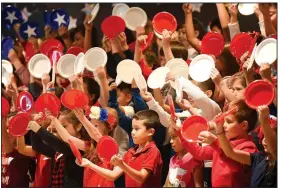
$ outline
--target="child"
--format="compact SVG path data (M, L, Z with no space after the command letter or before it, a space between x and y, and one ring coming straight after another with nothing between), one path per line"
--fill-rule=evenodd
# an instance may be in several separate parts
M161 155L159 151L153 141L153 136L157 130L158 127L161 126L159 121L159 117L156 112L149 110L145 110L139 112L134 115L132 123L133 128L132 133L133 140L136 147L131 149L124 155L123 159L118 155L112 156L111 163L116 166L113 171L99 167L91 162L84 158L83 158L81 166L85 167L86 166L92 169L98 173L102 176L112 181L113 181L119 177L125 172L125 187L159 187L161 182L161 178L162 162Z
M169 127L168 131L171 139L170 142L172 146L172 147L176 153L170 160L169 171L164 187L197 187L203 187L203 182L202 177L203 173L202 168L202 162L195 160L190 153L187 152L183 147L179 138L176 133L175 129L171 127Z
M201 147L195 143L191 143L184 140L181 136L180 130L178 132L184 147L190 152L195 159L200 160L213 160L212 175L212 187L219 187L221 186L226 187L244 187L250 185L250 169L247 167L229 158L223 154L218 144L217 137L211 133L205 131L200 133L199 138L203 142L211 145L202 147ZM258 151L255 145L248 134L254 127L256 123L257 119L257 113L246 105L244 101L239 100L231 103L230 108L237 108L237 112L233 114L226 117L224 121L224 125L228 139L231 143L235 149L252 153ZM179 127L172 124L175 128L179 130ZM217 132L217 136L218 135L223 133Z
M270 127L268 119L269 117L269 108L266 106L260 106L257 110L259 114L259 118L262 126L265 138L263 138L262 143L264 147L264 152L254 153L250 153L250 152L233 149L226 137L226 135L223 126L217 124L215 127L217 132L222 133L218 135L218 139L222 149L226 156L242 164L250 165L252 166L252 170L251 187L276 187L277 185L277 139L276 128L275 130Z
M50 133L34 121L33 121L28 124L28 129L36 133L33 137L37 141L33 140L32 144L32 148L37 152L43 154L52 158L52 163L51 186L66 186L83 187L83 168L78 167L75 164L75 157L73 154L71 149L67 143L63 141L59 138ZM89 136L78 120L75 116L73 112L66 110L61 113L59 117L59 121L64 125L68 133L74 137L79 138L83 140L90 140ZM57 133L53 128L55 134Z

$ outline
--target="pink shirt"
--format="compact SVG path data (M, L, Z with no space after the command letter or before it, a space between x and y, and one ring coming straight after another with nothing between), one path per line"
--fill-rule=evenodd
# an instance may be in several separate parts
M172 186L172 187L176 186L177 188L180 184L180 187L194 187L194 181L193 172L194 168L198 166L202 167L202 162L194 159L192 155L190 153L186 153L182 159L179 158L178 154L174 155L170 160L169 168L169 172L168 177L169 187Z

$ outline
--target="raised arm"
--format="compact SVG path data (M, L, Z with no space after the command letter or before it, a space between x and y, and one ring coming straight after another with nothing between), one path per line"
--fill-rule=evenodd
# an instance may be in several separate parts
M104 67L100 67L96 69L95 75L97 76L98 80L98 82L101 88L100 91L100 97L99 101L101 105L103 108L108 107L109 93L109 89L106 75L105 70L105 68Z
M134 60L135 62L139 63L142 58L143 55L140 49L140 42L143 40L145 40L145 29L142 27L137 27L136 30L136 41L135 45Z
M226 8L224 4L222 3L216 3L219 18L222 29L222 33L226 42L230 42L230 37L229 32L228 25L230 21L230 18Z
M174 58L171 48L170 44L171 40L171 33L165 29L164 29L162 33L163 38L162 41L163 50L166 61L167 62Z
M183 8L185 15L185 22L186 36L187 40L192 47L198 52L200 52L201 46L199 43L198 38L197 40L196 36L193 23L192 8L193 7L189 4L183 4Z
M25 141L25 140L24 136L20 136L22 137L18 137L17 140L17 148L19 153L26 156L34 157L36 156L36 152L32 149L32 146L26 146Z
M93 26L93 22L88 23L89 19L90 21L91 15L87 15L84 21L85 30L84 45L84 50L85 52L89 50L92 46L92 34Z
M5 153L9 153L13 151L15 148L12 142L11 141L7 131L7 128L8 124L7 126L8 120L7 122L7 117L2 116L1 124L2 134L2 140L3 150Z
M263 15L264 20L264 24L266 36L269 36L273 34L277 34L277 32L274 26L271 21L269 9L269 4L267 3L259 3L259 8Z
M98 129L87 119L83 113L82 109L74 109L73 112L74 112L76 116L83 125L92 139L94 139L97 143L99 140L102 136Z
M232 40L234 36L240 33L240 28L238 20L238 9L237 5L233 4L232 3L229 7L230 17L230 23L228 25L230 35L230 39Z

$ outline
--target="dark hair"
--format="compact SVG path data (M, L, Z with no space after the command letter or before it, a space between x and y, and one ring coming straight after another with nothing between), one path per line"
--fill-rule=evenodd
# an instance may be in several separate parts
M248 132L252 131L255 127L257 120L258 117L257 114L256 110L252 109L249 107L247 105L244 100L237 100L230 103L227 110L233 108L231 107L236 107L238 108L236 114L235 112L235 117L238 122L238 123L242 123L243 121L247 121L248 123Z
M178 41L171 41L170 46L171 46L171 50L174 57L175 58L181 58L186 61L188 58L188 51L183 44L182 44ZM164 56L163 46L162 48L161 46L160 51L160 55L163 56Z
M84 38L85 36L85 26L83 25L78 25L77 27L69 31L71 40L74 41L75 41L75 34L77 33L81 33ZM93 26L91 34L92 38L92 46L98 46L97 33L96 29L93 27L95 26Z
M221 73L222 77L228 76L232 76L234 74L239 71L239 65L236 60L234 56L232 56L232 55L229 48L229 44L226 44L222 53L219 57L219 58L222 62L224 65L224 69Z
M211 99L213 95L215 90L215 85L212 79L211 78L206 81L202 82L198 82L199 87L204 91L211 90L212 92L212 94Z
M145 57L145 59L148 65L154 65L158 63L158 59L156 53L151 50L145 50L143 53L143 54Z
M221 30L222 30L222 28L219 18L217 18L213 20L212 21L210 25L210 29L212 30L212 28L216 26Z
M155 129L155 131L161 126L160 123L159 115L154 111L152 110L144 110L137 112L133 117L133 119L140 120L145 120L144 123L143 123L146 128L146 129L150 129L151 128Z
M92 78L87 77L83 77L83 83L87 85L88 87L88 93L91 95L95 95L94 99L91 102L90 100L90 105L92 105L96 103L100 96L100 87L98 83Z
M131 94L131 84L128 84L124 82L121 82L117 87L120 91L128 94Z
M244 72L239 72L237 73L232 76L230 81L231 85L237 80L240 80L243 87L246 88L247 87L246 78Z
M199 31L199 34L198 39L202 40L204 36L206 33L206 31L203 26L202 22L195 18L193 18L193 20L194 30L197 31L195 30Z

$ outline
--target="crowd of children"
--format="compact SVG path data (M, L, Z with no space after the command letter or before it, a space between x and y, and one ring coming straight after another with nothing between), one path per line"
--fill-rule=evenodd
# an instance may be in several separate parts
M41 79L35 78L30 74L24 56L25 42L20 36L14 39L14 47L8 52L8 59L14 69L10 76L10 83L4 85L2 82L1 95L10 103L10 110L7 116L2 114L2 186L9 187L179 187L277 187L277 94L269 106L262 105L255 110L249 107L245 101L245 91L248 85L258 79L273 83L276 88L277 61L272 64L263 63L257 72L254 64L249 70L249 57L245 55L238 61L230 52L229 45L234 36L240 34L237 5L232 4L227 7L223 4L217 2L218 17L211 25L211 30L224 36L225 46L220 56L214 57L215 65L211 73L211 78L204 82L199 82L169 73L166 78L166 85L162 88L140 90L134 79L131 85L124 82L116 84L116 69L119 62L125 59L131 59L138 63L146 80L156 68L165 66L171 59L180 58L188 62L200 54L203 36L207 33L199 20L192 17L192 4L183 4L181 11L186 23L178 24L177 32L171 33L166 30L162 32L163 40L154 36L152 43L146 50L140 52L140 45L153 28L150 20L145 27L138 26L133 34L135 38L134 51L127 42L128 31L120 33L116 38L102 38L102 47L108 56L106 66L97 68L94 73L85 70L83 74L76 75L69 80L57 74L55 81L51 82L51 74L45 74ZM34 101L43 93L51 93L60 98L68 89L76 89L84 92L89 98L88 110L77 108L71 111L62 105L57 118L47 109L40 113L32 112L32 118L27 127L28 132L24 136L16 137L9 134L9 121L20 111L16 106L18 96L21 91L27 91L32 94ZM85 52L96 45L93 22L89 23L90 15L85 18L84 24L69 31L63 26L56 32L49 26L45 26L45 37L40 40L55 38L62 43L66 51L73 46L82 47ZM261 34L257 43L270 36L277 34L277 4L259 3L255 10ZM199 134L198 138L200 143L187 141L180 132L185 118L195 115L204 117L208 122L210 129ZM97 144L103 136L111 136L119 146L119 153L113 156L109 163L100 159L96 150ZM176 91L170 85L176 78L182 83L183 99L178 101ZM176 119L172 117L167 100L167 94L172 96L176 109ZM69 144L69 140L78 148L82 156L82 163L77 160ZM40 53L39 39L31 37L27 40L32 43L36 53ZM222 113L233 108L237 109L219 121L212 121ZM43 113L45 117L42 121Z

